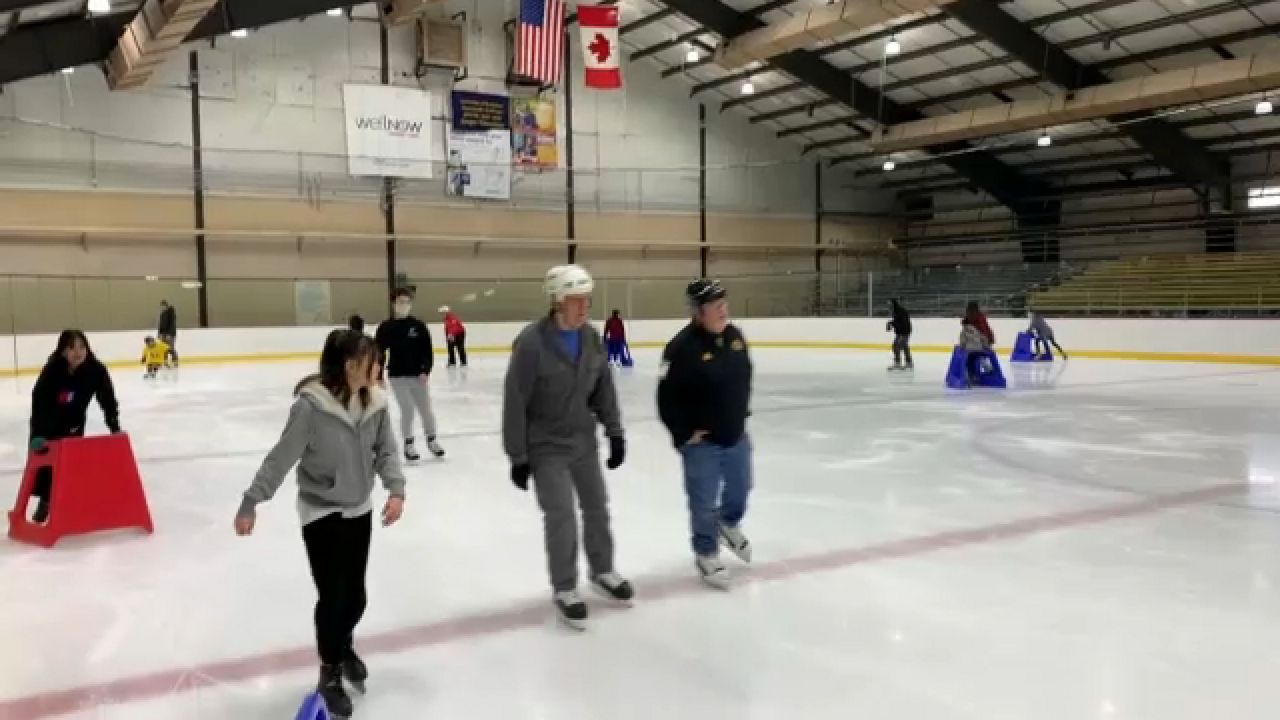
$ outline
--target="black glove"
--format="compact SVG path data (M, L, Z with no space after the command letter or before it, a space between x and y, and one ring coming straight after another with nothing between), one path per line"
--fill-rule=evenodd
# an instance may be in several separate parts
M520 491L528 491L528 482L531 470L529 463L514 464L511 468L510 475L512 482Z
M625 459L625 439L621 436L609 438L610 452L606 465L608 469L612 470L616 469L622 465Z

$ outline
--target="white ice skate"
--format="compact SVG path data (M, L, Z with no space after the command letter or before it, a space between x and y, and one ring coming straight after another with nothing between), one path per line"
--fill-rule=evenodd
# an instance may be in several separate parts
M704 582L717 589L726 590L730 589L730 575L728 570L717 555L697 555L695 561L697 567Z
M752 549L749 541L740 528L724 526L720 527L720 540L722 544L728 548L741 560L746 563L750 563L752 559Z
M427 438L427 446L429 451L436 458L441 458L445 456L445 451L440 444L439 444L434 436Z
M588 616L587 606L575 589L554 593L553 602L563 623L572 629L582 631L586 629L586 623Z
M616 572L608 572L592 577L592 585L600 595L628 608L633 605L634 591L630 583Z

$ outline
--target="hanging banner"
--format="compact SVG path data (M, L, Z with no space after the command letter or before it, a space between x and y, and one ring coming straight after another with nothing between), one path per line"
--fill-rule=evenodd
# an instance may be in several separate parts
M431 94L420 90L393 86L343 85L349 172L356 176L392 176L418 178L432 178L431 147Z
M555 168L559 166L557 141L556 112L554 101L537 98L512 98L512 133L514 160L515 164L523 167Z
M482 132L450 132L447 192L452 196L487 199L506 200L511 198L512 155L511 132L505 129Z
M579 5L577 10L585 68L585 85L590 88L601 89L617 89L622 87L619 46L619 9L615 6Z
M453 130L465 132L486 132L492 130L509 130L511 121L510 100L507 96L472 92L454 91L451 100L451 126Z

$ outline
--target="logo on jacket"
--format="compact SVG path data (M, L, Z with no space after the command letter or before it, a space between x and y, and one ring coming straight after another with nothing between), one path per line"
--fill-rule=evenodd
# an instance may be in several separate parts
M407 333L408 337L412 338L417 337L417 335L416 328L410 328Z
M731 344L731 350L742 352L745 348L744 343L739 339L734 339Z
M711 362L714 358L714 354L710 352L704 352L701 358L703 362Z
M73 400L75 394L73 390L64 390L59 394L58 398L59 404L70 404Z

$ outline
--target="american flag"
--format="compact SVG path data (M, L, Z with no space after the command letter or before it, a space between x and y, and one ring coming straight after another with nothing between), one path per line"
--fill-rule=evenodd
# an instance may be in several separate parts
M516 48L515 73L538 80L546 85L558 85L563 71L563 56L565 0L521 0Z

